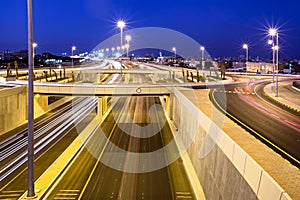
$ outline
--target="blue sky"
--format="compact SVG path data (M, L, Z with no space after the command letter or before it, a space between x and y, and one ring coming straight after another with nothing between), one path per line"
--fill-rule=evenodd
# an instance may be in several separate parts
M120 32L115 25L116 19L124 19L128 24L127 29L146 27L161 27L176 30L189 36L205 46L208 52L213 56L237 56L244 53L241 47L243 43L249 43L249 52L251 57L261 56L266 57L271 55L266 36L267 27L277 25L280 29L280 51L281 57L290 58L300 58L300 0L287 0L283 1L275 0L271 1L253 0L249 1L233 0L184 0L180 1L174 0L153 0L149 1L135 0L33 0L34 10L34 38L39 45L37 49L38 53L46 51L58 54L65 52L70 53L72 45L76 45L79 52L91 51L99 43L111 36ZM26 0L1 0L1 13L0 50L13 50L25 49L27 45L27 15Z

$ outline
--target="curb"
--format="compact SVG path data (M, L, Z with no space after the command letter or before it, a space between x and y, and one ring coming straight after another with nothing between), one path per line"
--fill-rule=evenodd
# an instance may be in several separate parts
M268 97L270 99L278 104L287 108L295 112L300 113L300 110L286 103L279 100L272 95L271 94L271 93L266 91L267 89L265 88L270 87L272 86L270 86L272 83L269 84L264 87L264 95Z

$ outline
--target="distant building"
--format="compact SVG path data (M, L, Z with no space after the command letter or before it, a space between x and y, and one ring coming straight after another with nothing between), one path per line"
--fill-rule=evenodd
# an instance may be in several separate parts
M247 72L253 72L257 73L255 72L266 73L271 73L273 70L273 65L272 63L258 62L248 62L247 65Z
M14 59L18 59L22 60L23 59L28 58L28 50L21 50L12 54Z
M6 60L11 60L13 57L13 53L11 51L7 50L3 52L3 59Z

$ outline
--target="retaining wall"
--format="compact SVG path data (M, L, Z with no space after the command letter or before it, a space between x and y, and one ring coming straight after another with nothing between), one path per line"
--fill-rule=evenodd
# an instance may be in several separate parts
M27 101L28 103L27 94L27 87L23 86L18 87L11 87L5 88L0 90L0 135L21 125L27 122ZM45 113L48 109L48 97L46 96L35 95L34 100L34 112L35 118Z

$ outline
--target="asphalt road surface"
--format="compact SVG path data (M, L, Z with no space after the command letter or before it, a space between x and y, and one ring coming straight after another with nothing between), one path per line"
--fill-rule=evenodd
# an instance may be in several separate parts
M164 118L163 110L156 107L151 119L150 107L160 103L158 97L132 97L130 98L122 98L118 101L114 110L101 125L99 130L92 137L87 145L75 159L54 187L45 198L50 199L156 199L195 199L194 195L182 163L179 159L171 164L159 169L142 173L143 167L147 167L157 164L150 159L142 161L137 158L133 158L128 155L131 153L146 153L153 152L164 147L173 138L168 123L164 123ZM127 167L137 169L137 173L126 171ZM167 152L164 152L165 161L167 164ZM151 122L155 125L144 129ZM103 164L105 158L109 158L108 163ZM104 134L105 138L98 136ZM120 149L113 148L114 145ZM126 152L122 154L122 150Z
M240 85L232 85L226 86L224 91L213 90L211 94L211 99L217 107L223 111L226 111L227 115L250 132L252 134L289 161L296 166L300 168L300 116L287 108L280 107L269 102L268 98L264 95L263 90L264 84L254 85L238 84ZM224 92L226 98L224 100Z

